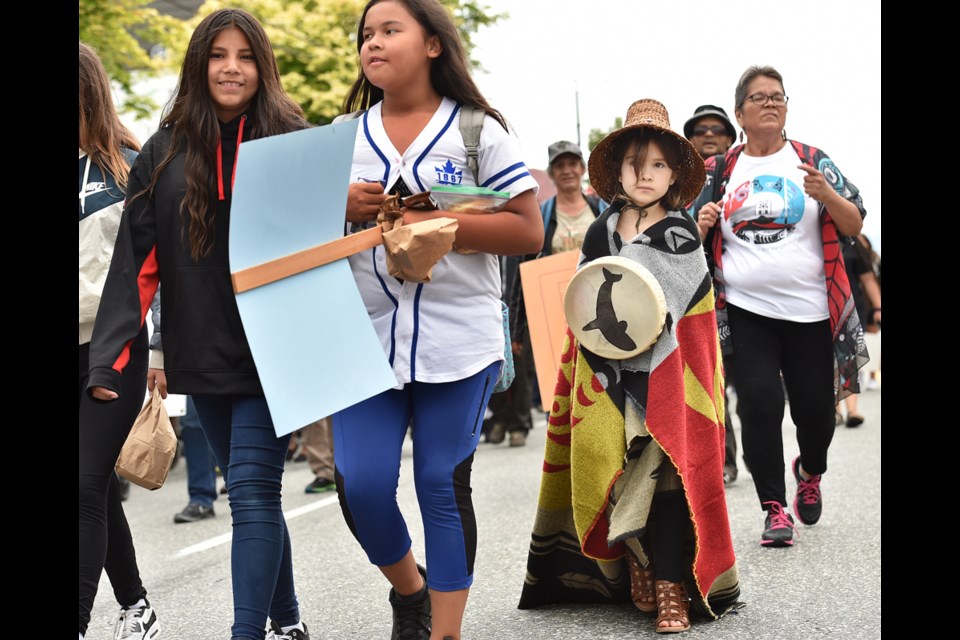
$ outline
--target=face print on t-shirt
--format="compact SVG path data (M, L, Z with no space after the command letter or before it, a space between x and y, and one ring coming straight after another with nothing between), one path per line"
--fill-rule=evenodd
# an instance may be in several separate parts
M781 242L792 235L804 214L804 193L801 187L784 176L761 175L732 189L727 190L723 211L733 233L744 242L760 245L767 245Z

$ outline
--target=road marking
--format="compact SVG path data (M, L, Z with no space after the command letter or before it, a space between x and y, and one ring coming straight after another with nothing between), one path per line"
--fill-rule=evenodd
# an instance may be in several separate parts
M232 540L232 531L186 547L176 552L173 557L176 558L182 558L211 549L229 542ZM338 497L334 495L318 501L292 510L284 513L285 518L288 522L293 519L307 514L319 509L338 503Z

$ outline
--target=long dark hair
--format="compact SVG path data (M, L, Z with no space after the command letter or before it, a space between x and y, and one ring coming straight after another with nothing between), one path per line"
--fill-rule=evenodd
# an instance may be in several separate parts
M469 73L467 59L459 34L450 14L437 0L391 0L404 6L420 25L428 37L437 36L441 45L441 54L431 62L430 78L433 88L439 95L453 99L463 105L481 109L495 119L507 130L506 122L500 112L491 107L479 90ZM371 84L364 74L362 67L358 61L358 76L343 104L343 113L369 108L384 98L383 90ZM364 42L363 31L367 13L371 7L387 0L370 0L364 8L357 30L357 50L359 54Z
M631 148L636 148L634 167L638 180L644 162L649 151L651 142L655 142L660 148L667 164L675 173L676 180L668 189L660 201L668 211L676 210L682 207L680 200L683 187L682 173L684 169L681 161L682 155L680 144L674 137L660 131L644 127L620 136L614 143L612 155L615 170L619 173L626 155ZM618 182L618 188L613 202L623 202L627 206L637 207L624 191L622 184Z
M126 187L129 167L122 148L139 151L140 145L133 133L121 123L114 106L108 76L96 52L88 45L79 42L79 146L104 175L111 174L122 189Z
M185 148L185 176L187 188L180 206L180 213L189 219L189 246L191 255L196 261L212 252L214 241L213 233L216 207L215 156L220 133L220 127L208 85L208 58L214 39L224 29L237 28L246 36L254 55L259 77L259 87L253 99L254 116L249 124L251 140L310 127L301 107L286 94L282 86L272 46L262 26L254 16L241 9L220 9L205 17L193 33L186 52L175 95L167 106L159 127L172 129L172 142L164 159L159 163L145 192L152 193L160 174L178 152Z

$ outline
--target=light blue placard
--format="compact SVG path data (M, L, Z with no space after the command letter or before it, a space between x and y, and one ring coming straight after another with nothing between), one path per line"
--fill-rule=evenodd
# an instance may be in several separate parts
M367 314L347 261L342 260L236 295L242 321L278 435L285 435L398 384ZM349 176L358 120L242 143L239 151L231 210L230 243L230 270L237 271L342 237Z

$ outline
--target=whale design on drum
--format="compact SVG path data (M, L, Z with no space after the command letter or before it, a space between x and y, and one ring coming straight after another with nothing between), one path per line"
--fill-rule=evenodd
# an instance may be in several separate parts
M598 329L606 340L619 349L629 351L636 349L636 344L626 331L628 323L617 319L616 312L613 306L612 297L613 284L623 279L623 274L616 274L603 267L604 282L599 288L596 307L597 317L583 327L583 331Z

